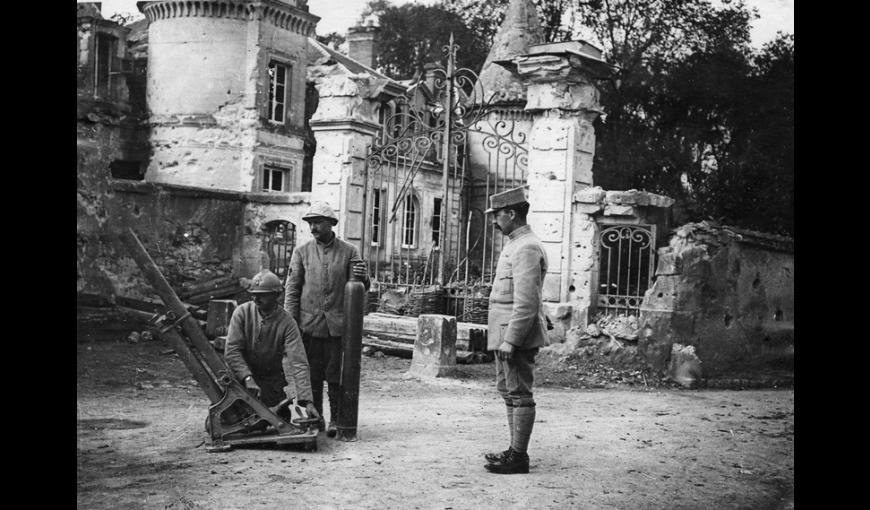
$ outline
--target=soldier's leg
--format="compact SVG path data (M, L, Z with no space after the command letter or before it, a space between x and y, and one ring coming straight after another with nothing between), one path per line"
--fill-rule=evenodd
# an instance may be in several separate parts
M312 401L318 413L323 414L323 393L324 371L322 350L323 350L322 339L315 338L307 334L302 334L303 342L309 366L310 378L312 393Z
M340 402L341 355L341 337L330 337L326 342L325 356L326 360L325 373L328 389L328 396L330 408L330 418L327 427L327 436L332 437L336 436Z
M513 398L509 395L506 383L506 376L505 378L506 368L503 362L497 358L495 359L496 375L496 388L505 403L507 422L512 444L514 433L514 427L513 410L514 412ZM492 453L486 453L484 456L487 461L492 462L502 459L509 453L510 447L502 452Z
M511 444L507 455L487 465L486 469L494 473L503 474L528 473L529 465L527 450L535 418L535 404L531 390L533 382L534 359L538 349L515 350L511 361L504 363L507 392L513 404L513 432Z
M528 349L515 352L512 374L516 378L511 390L514 406L514 435L511 448L522 453L526 453L533 428L536 412L536 406L532 392L534 377L535 357L539 349Z

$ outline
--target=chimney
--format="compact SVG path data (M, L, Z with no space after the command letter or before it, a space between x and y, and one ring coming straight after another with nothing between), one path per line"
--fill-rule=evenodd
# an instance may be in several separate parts
M377 67L377 59L379 35L380 30L378 26L374 25L370 19L365 26L361 25L349 28L347 36L348 50L348 56L362 64L374 69Z

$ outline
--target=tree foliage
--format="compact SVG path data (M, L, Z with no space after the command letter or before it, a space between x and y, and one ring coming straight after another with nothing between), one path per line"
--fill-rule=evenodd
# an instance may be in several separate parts
M374 15L379 19L380 39L378 55L378 68L384 73L397 79L407 79L422 71L426 63L443 63L446 59L444 48L448 43L452 32L454 41L461 49L457 54L457 66L479 71L487 55L488 43L477 33L469 28L458 15L447 10L440 4L431 5L407 4L396 6L385 0L372 0L362 12L362 20Z
M711 218L742 227L791 234L794 229L794 35L783 34L757 52L750 45L750 27L757 14L741 0L714 4L709 0L539 0L535 4L548 42L583 38L601 46L607 61L617 66L613 77L598 83L605 114L596 123L597 145L594 167L596 184L608 189L644 189L677 198L677 222ZM443 0L443 4L425 7L416 5L393 6L386 0L372 0L368 14L379 14L382 30L382 69L395 76L408 77L429 61L444 61L440 50L453 30L461 49L457 56L461 65L479 71L510 0Z

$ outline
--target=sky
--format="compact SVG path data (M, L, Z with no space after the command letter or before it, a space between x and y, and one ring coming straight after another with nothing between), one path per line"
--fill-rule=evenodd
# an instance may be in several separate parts
M751 34L753 46L759 48L774 37L778 30L785 32L794 33L794 0L746 0L746 5L757 8L761 17L754 21ZM345 33L347 29L355 24L368 0L309 0L308 5L311 13L321 17L317 27L317 35L324 35L332 32ZM108 17L117 12L138 13L135 0L103 0L102 5L102 15ZM431 4L436 0L391 0L395 4L414 3Z

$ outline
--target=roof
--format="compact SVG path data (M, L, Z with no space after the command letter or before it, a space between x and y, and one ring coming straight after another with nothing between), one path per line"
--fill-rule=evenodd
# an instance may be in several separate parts
M395 96L403 94L407 90L408 86L390 78L374 69L363 64L331 48L312 37L308 38L310 48L315 52L323 57L325 61L317 62L311 58L309 52L309 66L333 62L346 70L349 74L356 74L367 73L383 83L383 90L387 91L389 95Z
M511 0L503 21L493 40L492 46L480 74L479 80L486 94L496 95L495 102L512 103L525 101L526 92L521 78L498 63L509 60L528 52L529 47L544 42L543 30L537 15L537 11L531 0Z

